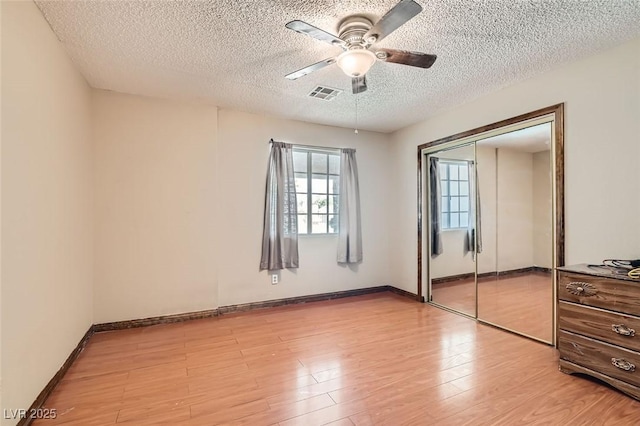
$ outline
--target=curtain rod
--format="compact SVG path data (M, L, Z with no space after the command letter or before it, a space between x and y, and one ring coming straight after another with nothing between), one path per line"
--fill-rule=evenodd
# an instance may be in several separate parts
M291 145L304 147L321 150L329 150L333 151L340 150L343 148L329 147L317 146L301 144L296 143L292 143ZM270 143L275 142L273 141L275 140L271 139L267 142Z

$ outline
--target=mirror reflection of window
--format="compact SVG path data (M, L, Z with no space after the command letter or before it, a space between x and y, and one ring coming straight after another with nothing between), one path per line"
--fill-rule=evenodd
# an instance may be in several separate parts
M469 189L469 163L466 161L443 161L439 162L442 197L442 229L454 229L467 228L469 223L470 210Z
M434 304L476 318L484 322L548 343L553 340L553 204L552 191L554 171L551 148L553 139L551 122L546 122L512 130L508 128L493 135L472 141L463 140L460 144L427 154L425 164L429 165L426 183L429 214L427 218L430 255L427 259L427 271L429 278L429 301Z
M430 252L428 269L430 278L430 302L475 317L476 313L476 293L474 253L468 250L469 226L475 224L473 217L473 206L471 202L474 198L472 189L474 172L472 172L475 155L475 149L471 143L461 146L436 152L430 155L429 193L430 214L435 216L429 218L430 236ZM433 250L437 243L439 250ZM430 185L435 181L440 185ZM437 216L438 220L430 220Z

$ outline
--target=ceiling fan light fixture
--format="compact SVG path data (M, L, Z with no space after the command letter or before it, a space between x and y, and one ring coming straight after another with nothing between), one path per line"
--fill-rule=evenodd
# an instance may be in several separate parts
M370 51L365 49L353 49L344 52L337 57L337 64L345 74L351 77L361 77L367 73L376 60L376 55Z

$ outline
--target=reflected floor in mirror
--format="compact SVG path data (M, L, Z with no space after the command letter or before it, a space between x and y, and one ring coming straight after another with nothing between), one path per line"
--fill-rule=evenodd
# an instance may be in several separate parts
M476 295L475 282L475 278L466 278L464 279L458 279L454 281L444 282L436 284L432 284L431 296L433 302L453 310L459 312L475 317L475 299Z
M512 276L483 278L479 279L478 294L478 317L483 320L548 342L552 342L553 330L553 281L551 273L532 272Z
M478 285L478 318L509 329L546 341L551 342L552 338L552 309L553 305L552 280L551 273L537 272L530 272L498 277L494 276L480 278ZM473 278L464 280L435 284L432 287L433 300L440 304L457 311L473 314L469 309L475 302L475 283Z
M487 326L435 307L385 292L370 295L259 310L181 323L95 334L44 406L57 409L58 417L52 420L35 420L34 425L112 425L116 424L147 425L167 424L184 425L400 425L633 424L640 416L640 403L595 381L558 372L557 351L552 347Z

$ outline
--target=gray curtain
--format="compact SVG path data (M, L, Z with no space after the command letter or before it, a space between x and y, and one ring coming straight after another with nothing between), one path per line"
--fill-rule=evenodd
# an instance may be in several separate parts
M442 218L441 203L441 185L439 169L439 159L431 156L429 160L430 210L431 222L431 256L435 257L439 255L443 252L443 247L441 235L441 222Z
M262 251L260 270L278 270L286 268L298 268L299 264L298 252L297 209L293 163L293 152L291 144L272 141L269 162L269 166L266 189Z
M361 262L363 258L362 247L360 202L357 164L355 154L355 149L341 149L340 178L339 205L339 229L337 259L338 263L344 263L351 264Z
M481 215L480 196L477 176L477 169L473 161L468 161L469 185L469 218L465 248L467 252L472 252L475 260L476 250L477 246L477 253L482 253Z

